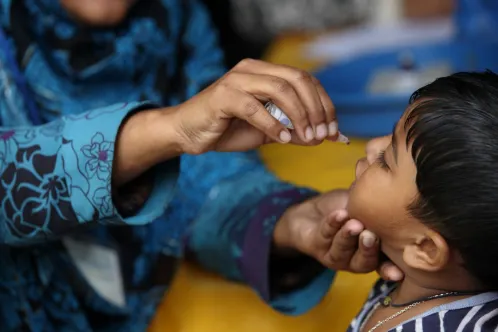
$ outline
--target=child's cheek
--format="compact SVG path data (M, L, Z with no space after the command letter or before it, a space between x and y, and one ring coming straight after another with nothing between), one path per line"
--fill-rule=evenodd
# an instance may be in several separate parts
M389 196L387 180L382 178L377 172L382 172L384 171L371 167L364 172L364 174L356 181L355 185L351 190L347 208L351 218L361 221L367 229L374 231L380 227L382 227L382 221L386 219L386 215L389 211L389 203L387 197Z

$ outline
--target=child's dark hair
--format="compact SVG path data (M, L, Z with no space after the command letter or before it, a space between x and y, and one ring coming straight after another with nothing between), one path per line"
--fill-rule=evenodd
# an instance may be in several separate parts
M405 122L407 133L407 144L412 143L412 154L417 170L416 183L420 194L409 207L411 214L436 230L448 241L449 245L458 250L464 259L466 269L488 290L498 290L498 75L488 71L480 73L459 73L446 77L440 78L415 92L410 99L410 104L414 105Z

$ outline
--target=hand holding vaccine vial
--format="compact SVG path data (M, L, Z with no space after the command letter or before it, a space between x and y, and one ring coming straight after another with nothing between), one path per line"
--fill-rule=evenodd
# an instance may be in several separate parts
M268 101L265 105L265 107L270 114L282 124L287 128L292 130L295 128L294 127L290 120L284 112L273 103ZM342 143L349 144L350 142L348 138L341 133L339 131L337 141Z

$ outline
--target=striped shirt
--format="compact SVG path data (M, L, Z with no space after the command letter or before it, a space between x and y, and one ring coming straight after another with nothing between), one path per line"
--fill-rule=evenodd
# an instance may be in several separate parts
M405 321L401 324L389 330L390 332L477 332L498 331L498 292L488 292L435 307L417 316L411 318ZM386 282L381 280L377 282L370 293L366 302L359 313L352 322L347 332L359 332L361 326L368 317L375 305L381 298L387 296L394 288L395 284ZM381 326L376 331L385 331Z

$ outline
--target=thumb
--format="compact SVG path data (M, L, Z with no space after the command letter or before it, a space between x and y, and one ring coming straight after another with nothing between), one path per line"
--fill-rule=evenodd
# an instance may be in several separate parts
M221 152L248 151L248 150L257 148L262 145L269 143L272 141L269 137L264 135L261 131L242 120L238 119L234 119L220 138L216 144L216 151Z

